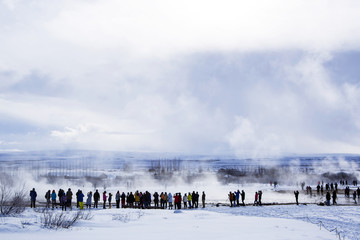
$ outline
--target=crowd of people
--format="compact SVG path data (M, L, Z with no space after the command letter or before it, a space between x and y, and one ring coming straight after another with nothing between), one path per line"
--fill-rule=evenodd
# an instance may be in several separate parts
M117 191L114 197L112 193L108 193L105 190L102 194L102 209L111 208L114 200L115 206L117 208L156 208L165 209L198 208L200 197L199 193L194 191L183 194L179 192L174 194L165 192L158 193L158 192L151 193L147 191L141 192L137 191L133 192L123 192ZM55 190L48 190L45 195L46 203L46 208L55 208L59 207L65 211L69 208L72 209L73 198L76 199L76 207L80 209L89 208L98 208L101 197L100 192L96 189L94 193L90 190L86 195L79 189L74 195L70 187L68 190L59 189L57 194ZM316 187L317 195L325 195L325 204L329 206L331 201L333 205L337 204L338 194L338 186L345 186L344 191L344 196L349 199L351 195L356 205L360 195L360 188L355 189L350 194L350 187L346 185L347 181L342 180L338 183L324 183L319 181ZM241 206L245 206L245 191L237 190L228 194L228 199L230 202L230 207ZM254 194L254 206L262 206L262 191L260 190ZM31 208L35 208L37 195L34 187L30 192ZM308 195L313 196L312 190L312 186L307 186L305 191L305 182L301 182L301 186L304 192ZM203 190L201 197L202 207L205 208L205 202L206 196ZM297 190L294 192L296 204L299 204L299 196L300 192ZM353 185L357 187L357 181L353 181Z
M240 206L240 198L241 196L241 200L243 207L245 204L245 193L243 189L240 193L240 190L239 190L232 192L230 191L228 195L228 198L230 202L230 206L232 207L236 206ZM256 199L255 201L257 201Z
M117 191L115 195L115 201L114 201L116 208L158 208L165 209L198 208L200 195L195 191L182 194L180 192L173 195L171 193L163 192L160 193L156 192L152 195L149 191L141 192L137 191L133 192L123 192ZM72 209L73 198L76 198L76 207L80 209L84 209L84 202L87 209L94 208L98 208L101 197L100 193L97 188L94 193L90 190L86 195L86 200L84 193L79 189L74 195L70 187L66 192L62 188L57 192L54 190L48 190L45 195L46 207L54 209L59 206L64 212L68 208ZM102 203L103 209L111 208L113 203L113 194L106 191L102 192ZM31 204L31 208L35 208L37 193L34 187L30 192ZM203 191L201 196L202 208L205 208L206 193Z
M316 187L316 191L317 195L324 195L325 192L325 205L330 206L332 199L332 205L338 204L337 203L338 196L339 188L338 190L339 185L341 186L345 186L344 191L344 197L348 199L351 197L350 188L348 185L348 181L346 180L341 180L340 179L339 184L336 182L327 183L321 182L319 181ZM358 187L359 188L353 190L352 195L353 200L356 205L357 203L357 199L359 199L360 197L360 188ZM312 197L313 195L311 186L307 186L306 189L306 194ZM298 205L298 199L299 193L298 191L294 191L296 202ZM357 185L357 180L352 181L354 187L358 186ZM301 182L301 186L304 191L305 182Z

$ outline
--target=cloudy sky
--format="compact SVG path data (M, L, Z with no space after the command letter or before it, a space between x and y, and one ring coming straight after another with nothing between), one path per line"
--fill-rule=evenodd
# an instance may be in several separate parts
M41 0L0 0L0 150L41 150L86 149L128 151L146 151L221 154L236 154L240 156L269 156L292 153L360 153L360 2L347 0L290 1L286 0L222 0L175 1L161 0L106 0L53 1Z

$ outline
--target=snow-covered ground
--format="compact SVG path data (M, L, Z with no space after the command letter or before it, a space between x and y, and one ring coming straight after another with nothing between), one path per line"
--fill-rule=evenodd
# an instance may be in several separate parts
M20 217L0 217L0 239L69 239L101 239L105 237L118 237L124 239L129 239L135 236L143 237L147 239L187 239L191 236L195 239L225 239L229 238L254 239L339 239L338 232L342 239L359 239L360 229L360 212L358 206L333 206L329 207L313 205L285 206L252 206L229 208L231 207L209 207L205 209L189 210L150 210L128 209L107 209L91 210L93 218L89 220L81 220L69 229L54 230L42 227L42 219L43 213L28 209ZM66 212L72 214L78 210ZM61 212L59 209L54 212Z
M89 240L109 238L126 239L138 238L151 239L259 239L275 240L284 239L339 239L336 234L304 220L305 215L315 221L323 221L325 225L333 223L333 227L344 227L347 222L340 223L345 218L336 215L346 210L345 219L351 221L349 213L355 208L342 208L338 207L298 206L282 207L241 207L237 208L217 207L195 210L153 210L121 209L91 210L94 217L90 220L81 220L70 229L54 230L41 228L41 219L42 213L35 212L31 209L27 209L20 218L6 217L0 219L0 237L7 240L30 239L85 239ZM356 239L356 229L359 225L359 215L354 215L352 223L347 223L352 226L345 230L347 239Z

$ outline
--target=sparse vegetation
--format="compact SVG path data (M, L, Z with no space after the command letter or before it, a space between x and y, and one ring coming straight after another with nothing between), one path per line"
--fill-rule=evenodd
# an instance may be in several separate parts
M46 209L45 209L41 218L41 223L43 228L55 229L62 228L69 228L74 225L77 221L82 220L91 220L93 216L90 212L81 211L71 212L56 212Z
M26 203L25 204L26 191L24 186L23 186L19 188L13 188L17 190L11 190L14 189L10 186L1 183L0 188L0 215L4 216L7 215L17 215L22 213L25 209Z

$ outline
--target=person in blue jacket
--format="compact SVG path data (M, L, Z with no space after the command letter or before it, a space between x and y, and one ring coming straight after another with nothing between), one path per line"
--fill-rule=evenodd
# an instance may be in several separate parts
M238 189L235 193L236 201L237 206L239 206L240 192Z
M30 192L31 204L31 208L35 208L35 205L37 194L35 190L35 188L33 188Z
M56 198L57 196L55 190L53 190L51 194L52 206L52 208L53 210L56 205Z

